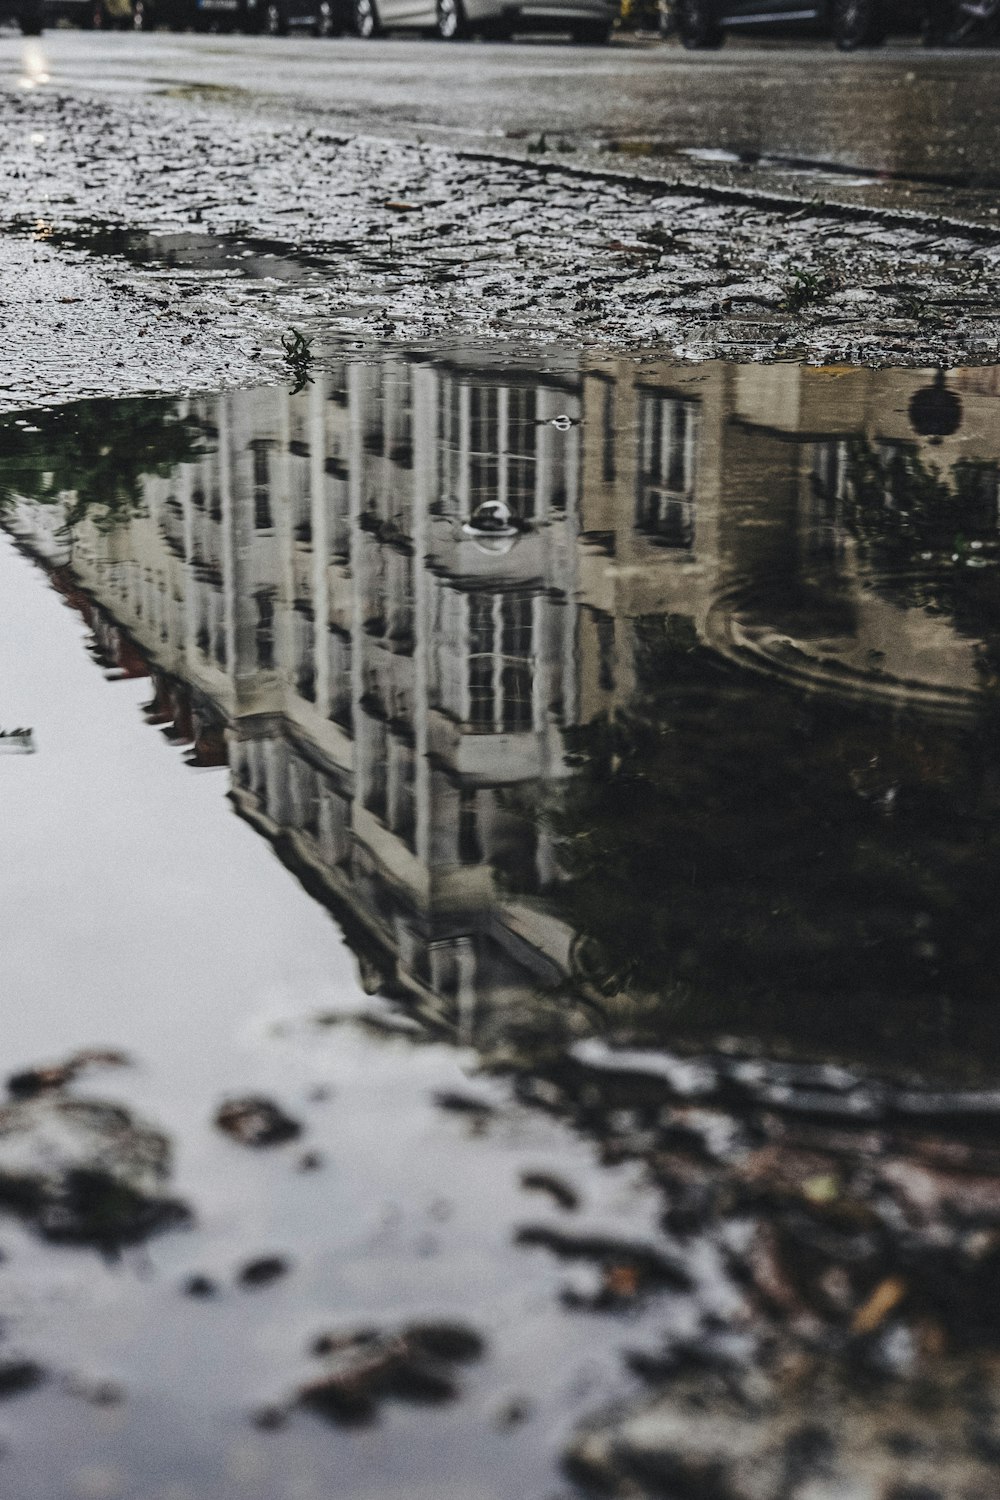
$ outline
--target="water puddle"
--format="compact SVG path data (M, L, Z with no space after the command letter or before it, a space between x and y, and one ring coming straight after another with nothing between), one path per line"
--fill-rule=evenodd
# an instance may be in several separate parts
M941 372L638 361L562 351L520 361L459 348L389 353L346 349L303 370L300 385L173 400L92 401L0 423L0 730L31 730L33 754L0 758L6 1103L0 1111L0 1365L6 1491L22 1500L79 1496L262 1500L565 1497L592 1483L639 1495L691 1480L708 1444L737 1498L751 1428L775 1495L936 1493L994 1461L1000 1237L1000 1062L995 1015L997 973L1000 375L987 368ZM613 1404L653 1396L689 1414L641 1435L606 1423Z

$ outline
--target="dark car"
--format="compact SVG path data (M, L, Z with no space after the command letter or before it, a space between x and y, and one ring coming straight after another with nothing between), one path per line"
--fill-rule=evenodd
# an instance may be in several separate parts
M151 30L159 26L164 26L173 31L182 31L194 26L195 17L195 0L132 0L132 24L134 29L140 31Z
M132 15L131 0L43 0L44 15L47 25L63 20L86 29L117 28L122 29L132 26Z
M282 36L294 29L303 29L316 36L339 36L347 29L352 17L352 9L346 0L257 0L259 15L256 28L270 35Z
M0 0L0 24L16 24L25 36L36 36L42 33L44 20L43 0Z
M344 31L351 11L346 0L134 0L134 3L176 6L187 3L191 8L191 24L197 30L241 31L252 34L263 33L278 36L287 35L292 29L303 29L317 36L339 35Z
M728 29L771 29L811 31L831 35L839 50L850 51L863 47L880 45L890 32L922 33L928 42L940 40L943 31L951 24L952 6L945 0L674 0L671 18L673 28L686 48L719 48Z

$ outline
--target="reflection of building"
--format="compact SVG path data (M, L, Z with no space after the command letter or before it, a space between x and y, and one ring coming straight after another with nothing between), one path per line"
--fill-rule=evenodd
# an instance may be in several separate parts
M201 455L163 476L144 475L142 511L116 527L83 522L68 540L53 508L16 506L7 523L100 603L121 627L96 618L99 643L122 671L142 672L132 640L155 667L154 717L193 741L202 764L229 756L236 805L353 927L376 972L464 1025L527 997L565 970L572 939L543 901L556 872L547 834L520 810L518 792L565 775L564 729L628 702L635 684L636 622L647 616L682 616L702 638L741 662L842 692L852 676L883 694L894 679L919 686L927 700L976 687L975 641L946 612L911 608L880 589L845 522L850 442L865 436L879 452L905 448L951 469L960 458L989 461L990 524L996 532L996 392L989 371L949 377L962 402L962 428L936 445L914 433L906 414L927 373L619 363L553 375L397 358L375 365L343 364L297 395L262 389L182 405L206 435ZM504 501L518 522L512 542L471 534L466 524L484 499Z
M517 867L517 887L530 895L552 876L545 842L509 802L516 787L563 774L562 727L574 713L575 536L579 471L579 384L570 380L399 360L339 368L294 397L267 389L190 403L182 410L205 431L204 454L163 477L144 476L142 512L118 528L78 527L67 556L36 528L51 512L22 508L13 523L55 561L71 562L73 577L133 636L160 675L154 714L176 713L179 681L193 692L200 738L210 737L209 703L228 724L235 799L241 810L360 920L409 988L463 1004L499 1000L558 975L568 937L527 903L498 895L497 870ZM503 553L462 527L487 495L508 503L523 528Z
M963 413L958 431L942 437L919 435L910 419L912 398L933 382L929 371L828 370L790 364L764 366L641 364L624 361L590 370L584 375L585 477L580 515L584 596L581 629L591 642L582 655L583 716L630 691L628 621L647 613L676 613L691 619L700 636L737 659L833 691L902 692L943 708L960 704L981 686L979 640L944 609L906 607L852 534L846 518L853 460L860 442L886 467L900 454L951 479L963 464L978 466L976 504L958 500L953 535L988 549L997 541L998 487L997 389L995 371L960 371L947 378ZM870 519L875 530L908 502L887 487L878 499L885 512ZM943 560L918 553L912 564L934 568ZM618 683L609 665L617 631ZM615 441L621 430L635 432L631 444Z

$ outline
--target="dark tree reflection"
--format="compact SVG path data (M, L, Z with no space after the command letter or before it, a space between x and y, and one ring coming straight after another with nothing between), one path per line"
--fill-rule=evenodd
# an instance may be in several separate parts
M138 398L119 400L86 400L0 419L0 507L7 507L17 498L49 504L71 491L74 497L66 513L65 526L68 531L85 518L103 530L115 526L141 509L143 475L168 476L176 465L195 459L200 449L200 428L196 422L179 414L175 401Z
M651 618L638 624L637 693L628 708L571 732L575 776L541 814L556 837L561 876L553 897L577 934L575 980L648 1041L737 1028L781 1042L851 1054L877 1052L882 1061L914 1062L944 1052L976 1058L996 1053L993 1018L1000 946L992 902L1000 859L1000 793L994 722L948 724L866 703L796 695L780 683L739 674L713 657L682 618Z

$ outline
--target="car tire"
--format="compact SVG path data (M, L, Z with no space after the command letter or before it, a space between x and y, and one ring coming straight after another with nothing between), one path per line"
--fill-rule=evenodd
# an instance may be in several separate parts
M268 36L275 37L287 36L289 27L286 14L279 0L269 0L264 9L263 20L263 30Z
M353 28L357 36L367 40L384 35L375 0L353 0Z
M470 33L467 19L462 0L437 0L436 9L436 30L439 38L446 41L456 41L466 39Z
M713 0L677 0L676 11L676 28L683 46L690 50L716 49L722 45L724 35Z
M832 28L834 41L838 50L845 52L881 45L887 35L881 0L832 0Z
M574 43L580 45L602 46L608 44L612 31L612 22L603 20L576 22L571 28L571 36Z
M153 26L153 20L151 12L146 0L133 0L132 11L132 29L138 32L151 30Z

